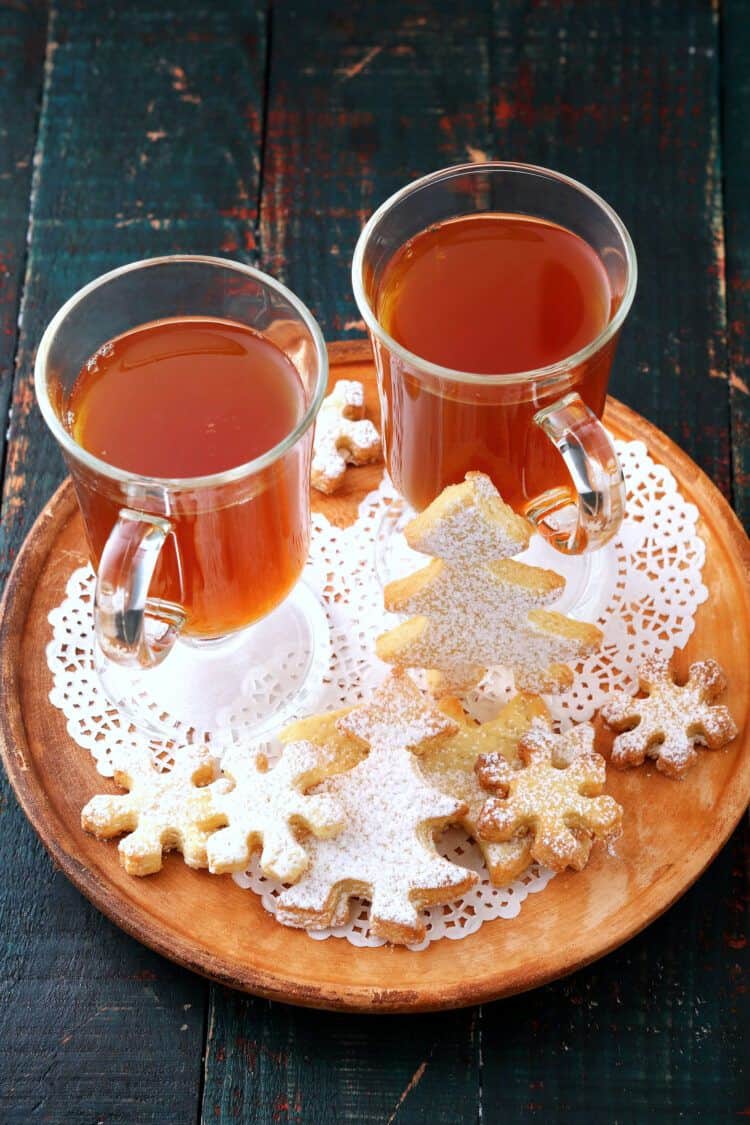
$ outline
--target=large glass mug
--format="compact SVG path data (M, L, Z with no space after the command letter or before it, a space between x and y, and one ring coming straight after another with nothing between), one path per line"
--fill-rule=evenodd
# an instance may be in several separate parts
M144 670L159 665L178 639L215 642L258 621L282 602L299 578L307 557L310 528L309 472L314 420L325 393L328 367L325 343L313 316L289 290L258 270L228 260L196 256L173 256L132 263L102 276L76 293L57 313L42 338L36 360L35 383L42 414L60 446L74 483L97 580L94 612L97 639L106 658L118 665ZM65 424L66 403L82 366L106 342L148 322L185 317L218 318L254 328L279 347L295 365L303 390L303 411L295 427L275 447L251 461L219 473L195 478L157 479L122 470L95 457L76 442Z
M548 169L513 163L493 162L449 167L418 180L391 196L369 219L356 245L352 271L354 295L372 339L379 383L386 464L397 489L414 508L423 509L446 485L462 481L468 469L488 472L508 503L528 518L558 551L575 554L598 549L615 535L622 521L625 495L623 477L611 439L601 423L610 371L618 336L635 294L637 271L634 248L625 226L606 202L582 184ZM396 252L420 232L452 218L483 213L521 215L550 221L582 237L594 250L605 267L612 298L610 319L598 336L579 351L547 367L510 374L486 375L444 368L408 351L389 335L378 317L378 299L385 270Z

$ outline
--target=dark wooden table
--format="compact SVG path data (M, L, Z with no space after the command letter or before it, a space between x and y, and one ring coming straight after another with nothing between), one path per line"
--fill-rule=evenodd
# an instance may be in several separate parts
M489 156L546 164L585 181L611 201L632 231L642 268L639 292L615 365L612 391L678 440L747 518L750 513L750 367L742 333L750 305L750 147L747 128L750 51L750 0L535 0L480 2L157 0L5 0L0 6L0 405L12 412L3 451L4 482L0 577L4 579L35 516L64 473L33 399L34 349L52 312L81 284L125 261L174 251L221 254L258 264L289 284L316 312L329 339L362 335L348 282L356 234L373 207L395 188L436 166ZM734 1121L747 1114L747 831L743 827L696 886L651 929L597 965L542 990L480 1009L409 1018L360 1018L297 1010L227 992L171 965L113 928L55 871L4 783L0 804L0 926L3 954L0 1000L0 1122L385 1122L561 1121L565 1122Z

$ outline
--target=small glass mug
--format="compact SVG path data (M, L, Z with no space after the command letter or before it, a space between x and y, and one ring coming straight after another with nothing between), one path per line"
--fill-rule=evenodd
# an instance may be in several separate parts
M637 274L635 251L625 226L607 203L585 186L561 174L543 168L514 163L490 162L450 167L417 180L393 195L376 210L362 231L355 250L352 271L354 295L371 337L379 381L386 463L397 490L416 509L424 508L446 485L459 482L469 470L487 471L507 501L521 514L529 518L557 551L572 554L594 551L614 537L623 519L625 492L623 477L613 443L601 423L610 369L620 330L634 298ZM383 273L396 252L417 234L450 218L481 213L524 215L551 221L579 235L595 250L606 269L614 307L608 324L589 345L551 366L512 374L485 375L445 368L409 352L386 332L375 311Z
M263 621L294 589L307 559L310 529L309 473L314 420L325 393L328 373L327 353L321 331L308 309L284 286L254 268L224 259L199 256L171 256L136 262L107 273L80 290L59 310L43 335L36 358L35 381L41 412L62 450L76 490L92 562L97 571L94 611L98 669L107 694L141 727L172 736L184 726L216 737L221 703L227 715L243 713L242 693L252 694L246 670L255 665L275 717L283 711L283 690L273 691L270 681L286 626L277 620L271 633ZM104 343L146 323L189 316L222 319L252 327L278 346L294 364L303 388L303 413L297 425L275 447L251 461L220 473L194 478L158 479L122 470L95 457L76 442L65 424L66 402L80 370ZM300 620L309 604L286 627L291 643L312 650L325 618L313 610L308 635L300 637ZM246 730L264 727L268 715L243 709ZM177 646L192 650L166 663L170 671L159 679L160 665ZM305 676L299 669L289 688L296 699ZM231 637L229 666L218 657ZM175 672L185 689L182 700L174 691ZM166 727L154 719L164 708L170 715ZM219 688L216 704L211 700L212 682Z

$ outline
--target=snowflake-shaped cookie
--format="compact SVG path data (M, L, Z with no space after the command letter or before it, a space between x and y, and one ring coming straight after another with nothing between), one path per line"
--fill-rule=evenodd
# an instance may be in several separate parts
M381 455L381 441L379 433L372 422L364 418L364 388L361 382L350 380L339 380L329 395L323 401L316 422L311 477L311 483L318 490L325 493L333 493L342 482L348 464L361 465L378 460Z
M528 694L518 694L504 707L496 718L481 725L466 716L458 700L448 698L440 701L440 709L456 721L459 731L447 740L426 750L419 758L420 769L428 781L444 793L465 803L468 809L459 821L469 834L475 838L484 858L491 881L500 887L515 878L531 864L531 840L528 835L516 836L502 843L481 840L478 835L477 822L487 799L487 792L481 786L475 770L477 760L482 754L499 753L510 763L516 761L519 741L529 729L533 721L544 722L548 721L548 711L540 697Z
M200 869L207 866L206 843L212 831L225 821L217 801L231 783L219 779L216 762L207 750L190 748L176 753L173 770L163 773L156 768L148 751L121 751L114 772L114 781L129 792L121 795L97 795L86 804L81 813L82 828L105 840L126 833L118 848L120 861L128 874L145 875L161 870L163 852L176 849L182 852L186 865Z
M692 664L686 685L680 686L675 682L667 660L651 657L640 666L638 674L640 688L648 697L639 699L621 691L613 692L599 711L606 723L621 733L614 740L610 761L618 767L638 766L648 757L655 759L657 769L673 778L681 777L698 757L697 744L716 750L737 737L737 728L728 708L711 704L726 688L726 678L717 661L708 660Z
M327 781L322 788L344 807L345 829L333 840L310 840L311 866L300 881L277 899L277 918L285 924L315 929L339 925L347 920L352 896L371 900L370 932L398 944L421 940L425 932L420 910L427 905L446 902L461 895L476 882L477 875L438 856L434 844L434 833L463 816L467 806L430 786L418 770L416 756L456 731L456 724L427 702L405 674L395 673L377 690L368 706L356 708L338 721L339 732L368 743L370 753L351 770Z
M622 809L610 796L601 796L606 776L605 760L593 751L593 727L585 722L559 736L537 725L520 742L518 753L525 767L514 771L502 755L495 753L479 759L476 772L483 787L502 795L487 800L478 821L479 837L491 841L507 841L518 835L529 835L532 858L557 871L569 866L581 870L588 860L593 839L605 839L616 834L621 826Z
M308 865L308 852L294 832L302 827L321 839L335 835L343 826L342 808L332 797L324 794L306 795L305 791L337 770L331 756L308 742L299 741L286 745L277 764L270 769L265 754L234 748L225 755L221 769L234 783L232 790L217 798L217 806L224 816L226 825L210 837L207 844L208 868L215 874L245 870L255 850L261 849L260 867L267 876L286 883L296 882Z

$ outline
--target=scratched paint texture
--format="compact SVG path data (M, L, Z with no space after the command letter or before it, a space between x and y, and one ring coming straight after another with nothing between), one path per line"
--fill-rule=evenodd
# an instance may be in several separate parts
M0 88L4 105L12 106L11 112L0 115L0 414L5 419L13 383L13 367L17 341L17 314L23 278L33 154L46 38L47 18L45 6L41 1L22 7L0 7ZM5 425L0 440L4 461L5 453Z
M44 428L33 400L33 357L42 329L56 307L77 288L108 268L139 257L175 251L221 252L246 258L252 251L258 198L266 10L224 2L217 4L59 4L51 10L44 72L33 12L19 3L3 12L24 38L25 68L8 66L0 75L7 126L23 159L23 140L35 156L28 259L19 258L13 280L23 288L8 456L5 469L0 565L4 577L32 520L63 474L62 463ZM53 869L6 786L0 811L1 923L4 950L0 994L0 1119L4 1122L189 1122L197 1118L208 985L133 943L101 916ZM25 245L29 206L28 182L16 234ZM42 105L36 136L33 121L38 100Z
M750 357L747 346L747 334L750 329L750 136L747 125L750 102L750 71L747 66L750 55L750 1L733 0L724 10L722 36L724 77L723 82L723 118L725 130L724 164L728 343L735 509L747 528L750 524Z
M634 235L642 268L639 294L614 367L614 392L674 436L748 514L748 364L743 335L750 289L746 64L750 1L658 0L647 3L498 0L460 6L442 2L190 2L55 0L48 25L45 4L17 1L0 9L0 218L0 386L14 401L4 480L0 575L4 578L34 517L63 472L32 399L33 353L45 322L71 291L107 268L140 256L195 250L254 260L292 285L317 313L329 338L362 334L349 286L350 255L362 222L379 201L407 180L448 162L492 156L550 164L587 182L617 207ZM143 949L110 926L52 868L5 786L0 795L0 926L4 948L0 995L0 1120L12 1122L381 1122L734 1120L747 1109L747 831L743 827L696 887L650 930L597 965L535 993L472 1011L411 1018L371 1019L293 1010L211 987Z

